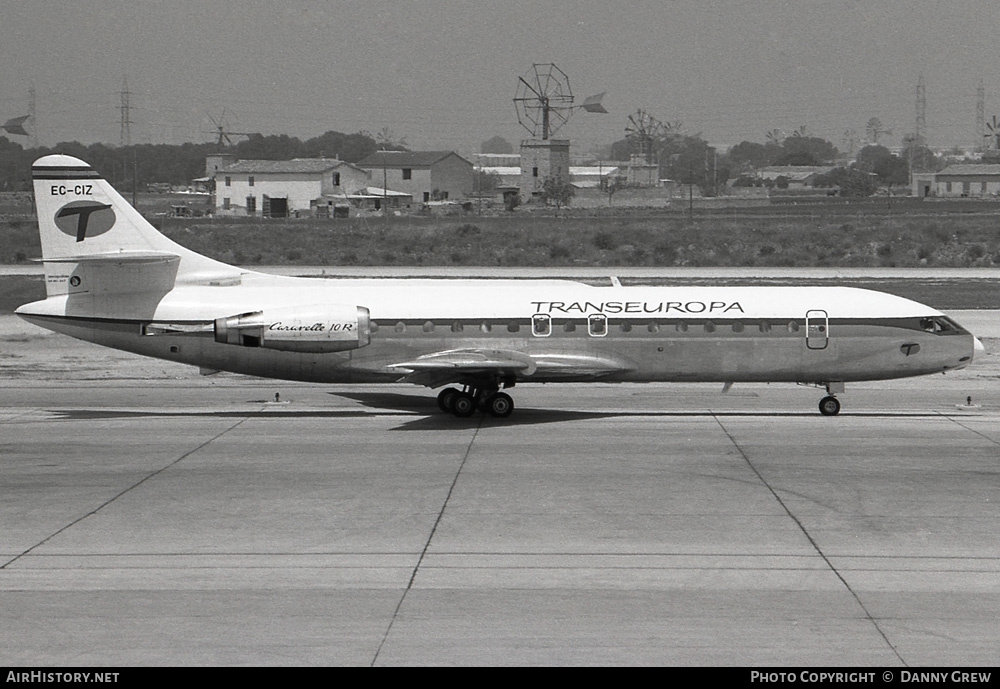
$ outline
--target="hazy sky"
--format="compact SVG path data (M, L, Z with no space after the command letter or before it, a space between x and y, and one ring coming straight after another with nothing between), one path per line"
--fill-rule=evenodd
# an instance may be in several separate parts
M512 100L519 78L536 63L555 63L569 75L576 100L604 90L607 115L576 113L560 132L580 152L622 138L629 115L641 108L663 121L681 120L684 129L723 147L745 140L764 142L768 129L790 131L802 125L843 149L844 131L853 129L863 138L866 121L877 116L891 130L890 145L915 128L915 93L920 74L925 80L927 136L932 147L975 144L976 89L982 78L986 92L986 117L1000 116L1000 74L996 68L1000 7L998 0L781 0L575 1L343 0L323 2L304 0L0 0L0 121L27 113L29 87L35 86L40 144L68 141L119 143L121 83L129 81L133 142L212 141L213 116L234 131L284 133L304 139L328 131L391 130L415 149L454 149L468 154L495 134L515 143L528 134L518 124Z

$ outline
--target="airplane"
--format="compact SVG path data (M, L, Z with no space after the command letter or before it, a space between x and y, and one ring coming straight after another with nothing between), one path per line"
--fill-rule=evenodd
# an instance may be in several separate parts
M843 287L622 286L614 277L610 287L559 279L329 279L276 276L228 265L189 250L160 233L85 161L58 153L37 159L32 170L47 297L19 307L15 313L33 324L83 340L152 357L194 365L206 372L226 371L271 378L324 383L410 383L441 389L436 400L441 411L465 418L480 410L499 419L510 415L515 407L508 390L521 383L596 382L722 382L789 382L826 388L818 410L827 417L839 414L846 383L943 373L966 367L983 348L979 340L944 313L916 302L876 291Z

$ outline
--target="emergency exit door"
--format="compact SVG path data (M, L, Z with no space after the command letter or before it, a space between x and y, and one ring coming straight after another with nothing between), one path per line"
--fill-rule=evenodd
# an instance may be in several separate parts
M829 325L827 312L823 310L809 310L806 314L806 342L809 349L819 350L824 349L828 346L829 338Z

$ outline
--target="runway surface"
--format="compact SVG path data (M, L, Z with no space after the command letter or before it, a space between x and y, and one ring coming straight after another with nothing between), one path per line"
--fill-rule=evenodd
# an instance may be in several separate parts
M437 413L432 392L415 387L298 385L229 376L199 377L190 369L28 331L1 342L5 397L0 402L0 661L7 665L406 665L410 664L995 665L1000 627L1000 492L1000 395L995 354L966 371L920 379L849 386L840 417L824 418L815 410L821 391L786 385L737 385L725 396L715 385L619 385L517 386L514 417L457 419Z

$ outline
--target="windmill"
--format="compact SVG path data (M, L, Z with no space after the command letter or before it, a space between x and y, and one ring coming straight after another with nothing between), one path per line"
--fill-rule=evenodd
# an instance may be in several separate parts
M626 137L630 143L645 159L647 163L655 163L655 143L664 136L666 129L664 124L640 108L635 114L628 116L629 124L625 129Z
M519 123L534 136L546 140L567 122L574 110L582 109L588 112L607 113L601 103L604 93L586 98L581 106L573 105L574 99L567 75L553 63L536 64L526 74L519 79L514 101Z
M255 133L237 132L228 131L225 122L226 112L224 108L221 115L217 121L211 114L209 117L214 125L217 138L216 145L220 150L225 146L234 146L233 141L231 137L240 136L250 137Z
M784 137L782 133L779 129L773 129L766 132L766 137L767 143L776 145L780 145L783 143Z
M874 145L878 145L879 138L883 135L891 135L893 130L885 129L881 120L877 117L871 117L866 124L866 133L869 141Z
M994 139L996 144L997 149L1000 149L1000 122L995 114L991 122L987 122L985 126L989 133L983 135L985 139Z
M675 121L662 123L665 137L672 138L680 135L683 124L680 120L673 120Z

